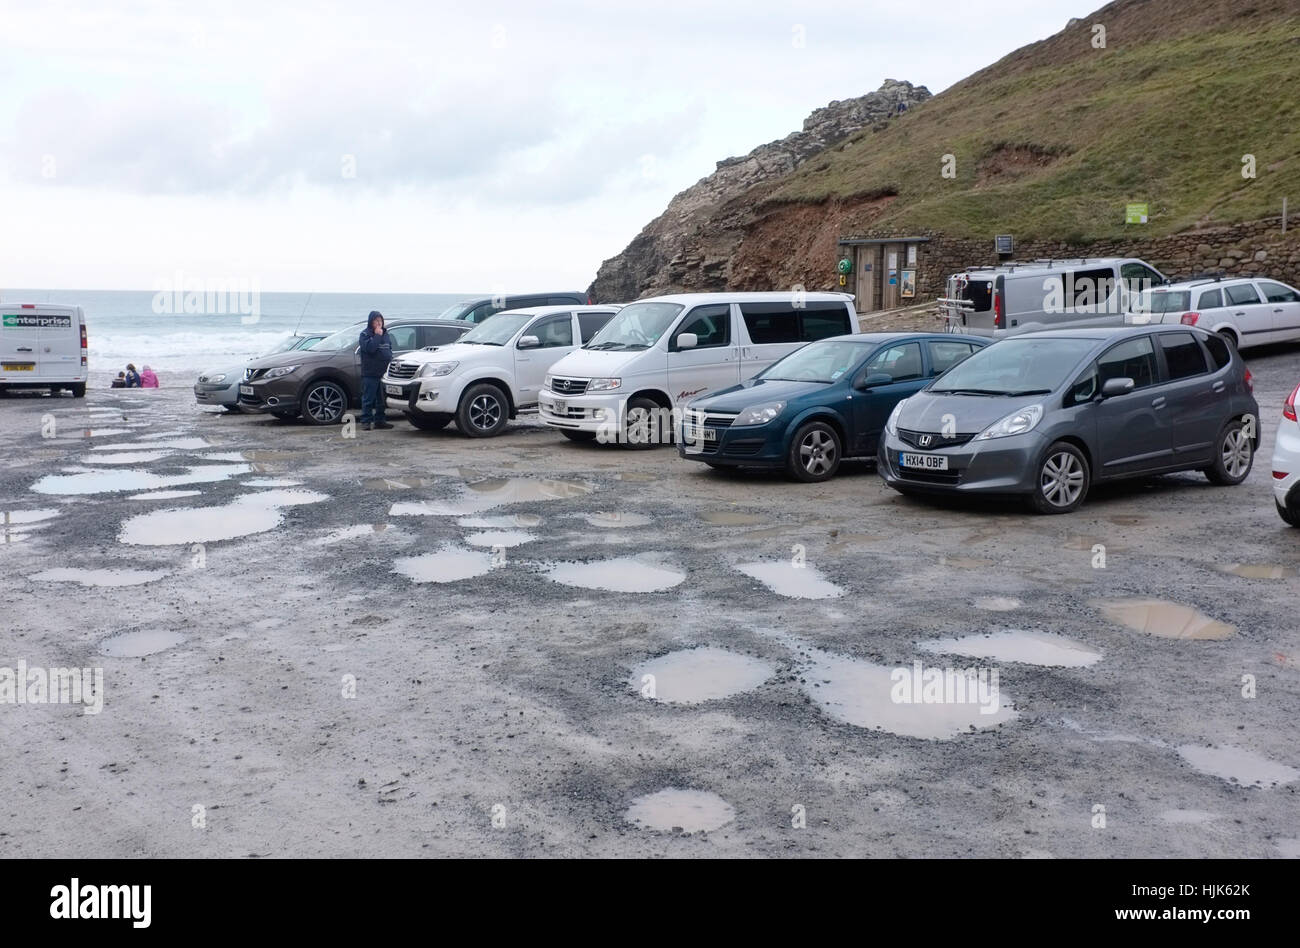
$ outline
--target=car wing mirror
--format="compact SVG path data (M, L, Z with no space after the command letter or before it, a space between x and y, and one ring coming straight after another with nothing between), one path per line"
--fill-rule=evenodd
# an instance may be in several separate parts
M690 332L682 332L676 338L676 344L678 349L692 349L698 346L698 334Z
M872 373L867 375L858 382L855 387L861 390L865 390L876 387L893 383L893 377L886 373Z
M534 335L525 335L520 338L517 345L518 349L525 349L536 348L540 346L540 341L538 337Z
M1135 381L1131 378L1127 377L1109 378L1103 385L1101 391L1101 397L1108 398L1125 394L1131 391L1135 388Z

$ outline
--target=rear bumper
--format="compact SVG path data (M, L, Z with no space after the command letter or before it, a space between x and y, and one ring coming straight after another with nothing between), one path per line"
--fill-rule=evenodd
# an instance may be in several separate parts
M1275 500L1279 505L1295 510L1300 508L1300 424L1283 419L1278 428L1271 464L1271 471L1277 473L1285 473L1285 478L1272 477L1272 487Z

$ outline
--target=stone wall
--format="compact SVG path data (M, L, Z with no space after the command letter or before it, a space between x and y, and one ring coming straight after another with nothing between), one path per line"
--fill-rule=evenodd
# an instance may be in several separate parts
M1026 261L1038 258L1103 257L1120 256L1141 258L1171 277L1180 278L1215 271L1231 276L1255 275L1272 278L1296 286L1300 285L1300 219L1289 216L1287 233L1281 233L1281 216L1232 225L1200 229L1163 237L1152 238L1139 236L1074 243L1047 240L1016 242L1015 260ZM992 239L953 238L937 232L921 232L931 240L918 246L917 275L917 302L943 295L946 276L972 266L997 264ZM889 237L888 233L867 233L862 237Z

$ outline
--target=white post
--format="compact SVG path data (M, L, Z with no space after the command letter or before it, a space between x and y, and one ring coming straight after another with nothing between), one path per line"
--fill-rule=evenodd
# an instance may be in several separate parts
M1284 196L1282 204L1282 233L1286 234L1287 224L1287 198Z

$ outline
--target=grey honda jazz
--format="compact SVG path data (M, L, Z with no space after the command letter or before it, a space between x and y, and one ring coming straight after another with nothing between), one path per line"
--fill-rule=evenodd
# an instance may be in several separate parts
M1023 495L1040 513L1068 513L1081 505L1093 483L1186 470L1201 470L1214 484L1237 485L1248 476L1259 441L1258 414L1250 373L1233 345L1219 336L1190 326L1173 325L1043 331L1007 338L974 354L895 407L879 445L877 470L888 484L903 493Z

